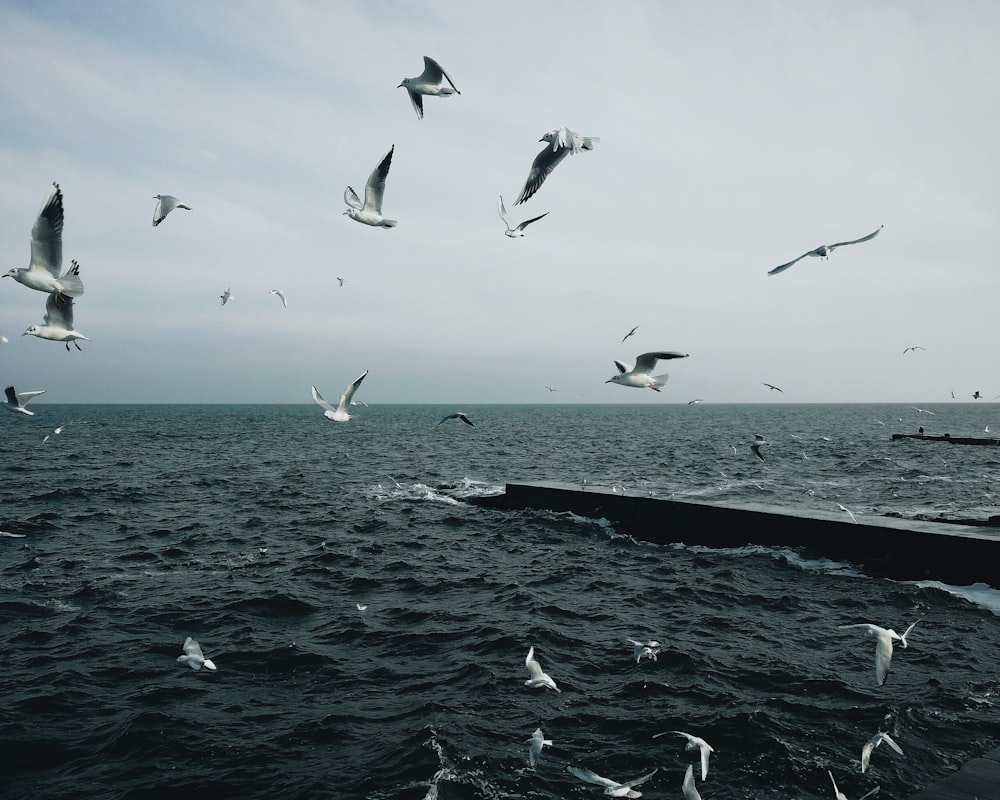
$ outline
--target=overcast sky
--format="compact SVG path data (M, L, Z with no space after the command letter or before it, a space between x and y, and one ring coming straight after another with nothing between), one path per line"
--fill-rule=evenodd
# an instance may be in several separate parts
M0 282L0 382L45 391L49 402L309 402L312 383L330 400L364 370L371 370L357 397L370 403L643 402L930 402L1000 395L997 343L1000 320L1000 89L1000 4L993 2L397 2L0 2L0 272L29 264L29 231L55 180L65 194L64 260L79 259L86 291L74 308L83 351L20 334L44 315L45 296L8 279ZM544 133L561 126L602 139L594 150L566 158L527 204L513 207ZM370 171L394 144L383 209L398 228L370 228L343 216L345 185L362 192ZM619 361L664 348L691 354L661 366L672 378L662 394L605 383ZM426 99L419 122L400 80L420 74L426 54L446 68L462 95ZM880 236L769 277L768 270L822 244L861 237L882 225ZM507 239L495 206L500 193L517 221L549 211L522 239ZM172 194L190 205L152 228L153 194ZM235 299L222 308L218 297L228 285ZM288 309L268 290L285 290Z

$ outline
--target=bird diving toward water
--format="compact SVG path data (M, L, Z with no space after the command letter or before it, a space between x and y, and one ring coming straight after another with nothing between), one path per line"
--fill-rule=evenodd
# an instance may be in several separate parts
M83 283L79 276L79 264L74 260L67 271L60 276L62 261L62 234L64 221L63 196L58 183L53 183L53 189L40 211L32 227L30 239L30 260L28 268L13 268L2 277L10 277L29 288L55 295L60 304L64 296L79 297L84 293Z
M446 97L456 94L461 94L443 68L432 58L424 56L424 71L416 77L403 79L397 88L406 88L418 118L422 119L424 114L423 107L423 95ZM447 81L447 86L443 81Z
M324 417L331 420L341 422L350 420L352 416L347 411L352 402L353 396L368 373L367 369L344 390L336 407L333 406L322 397L314 385L310 388L314 401L324 409Z
M399 223L395 220L386 219L382 215L382 206L386 180L394 152L394 144L388 152L374 169L366 182L364 204L350 185L346 187L344 195L345 202L349 207L344 213L357 222L376 227L393 228Z
M840 242L829 245L823 245L813 250L807 252L795 259L779 266L769 271L767 275L775 275L780 273L792 266L803 258L810 257L818 257L828 259L830 254L838 247L869 241L878 235L884 226L880 226L877 230L861 238L849 241Z
M521 204L531 198L559 163L569 154L575 154L583 150L593 150L594 144L600 141L599 137L585 137L564 127L545 133L540 140L549 144L535 157L525 183L515 205Z
M498 196L498 210L500 217L505 224L507 229L504 234L511 238L520 238L524 236L524 229L529 225L547 215L549 212L543 214L533 218L526 220L515 226L506 208L501 196Z
M188 210L192 210L190 206L183 204L175 197L168 195L157 195L153 197L158 201L155 207L152 223L154 227L158 226L166 217L171 211L177 208Z
M613 362L620 373L613 376L605 382L636 388L649 388L658 392L669 378L668 373L654 376L650 374L655 367L658 360L665 360L689 357L689 354L670 351L660 351L641 354L637 357L635 365L631 369L625 364L617 360Z
M40 338L64 343L68 352L71 341L78 350L81 350L77 340L90 340L86 336L74 329L73 316L73 298L69 296L64 296L60 300L57 291L48 295L46 302L46 312L41 325L31 325L21 336L30 335Z

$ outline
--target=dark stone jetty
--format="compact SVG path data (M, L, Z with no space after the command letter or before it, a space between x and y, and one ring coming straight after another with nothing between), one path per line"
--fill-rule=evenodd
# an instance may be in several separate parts
M748 503L715 504L627 494L619 490L554 482L507 483L505 494L474 498L474 504L501 509L542 509L610 520L616 531L644 541L726 547L761 545L794 548L815 555L857 564L869 574L901 580L935 580L954 585L967 585L979 582L1000 588L1000 526L1000 517L964 524L923 521L881 516L856 515L856 521L839 509L828 512Z
M973 445L1000 446L1000 438L955 437L948 434L939 435L919 434L903 434L895 433L891 435L891 441L910 440L918 440L940 442L947 442L953 444Z
M1000 800L1000 747L970 761L941 781L910 796L909 800L984 800Z

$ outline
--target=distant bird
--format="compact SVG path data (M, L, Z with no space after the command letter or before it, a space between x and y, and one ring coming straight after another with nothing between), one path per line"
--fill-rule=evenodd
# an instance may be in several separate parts
M556 392L559 390L557 389L552 387L546 386L545 387L550 393L552 392Z
M341 289L344 285L345 279L341 277L337 277L337 281L339 282L339 286Z
M911 407L911 408L919 413L925 413L931 415L936 415L935 412L916 407Z
M503 202L502 197L498 195L498 212L507 229L504 234L511 238L520 238L524 236L524 228L547 215L549 212L543 214L533 218L523 221L515 227L511 218Z
M862 623L837 626L841 629L856 628L862 628L876 638L875 669L876 683L880 686L884 685L887 679L893 651L893 641L899 641L905 649L908 645L907 637L919 620L910 625L901 636L893 630L884 628L870 623Z
M686 738L687 742L685 746L685 750L699 750L700 758L702 777L702 781L707 780L709 756L714 750L704 739L681 731L674 730L656 734L651 738L657 738L669 734L674 734Z
M73 319L73 299L69 296L65 296L60 300L57 293L53 292L46 300L46 313L43 318L43 325L31 325L22 335L30 335L40 338L64 343L68 352L71 341L78 350L81 350L77 340L84 340L89 341L88 337L75 330Z
M404 78L397 88L406 88L418 118L423 119L423 113L423 95L446 97L460 92L442 67L432 58L424 56L424 70L420 75L412 78ZM450 85L444 85L445 80Z
M854 523L857 523L857 520L853 512L848 508L839 503L836 503L840 509L848 514Z
M197 641L190 637L187 637L183 645L184 655L178 656L176 660L189 666L195 670L200 670L203 666L207 669L213 671L217 669L215 664L209 659L205 658L201 647Z
M365 188L365 200L363 204L353 189L348 185L344 194L344 200L349 207L344 213L354 220L367 225L386 228L393 228L399 223L395 220L386 219L382 215L382 206L386 180L391 164L394 148L394 144L376 167L368 178Z
M617 360L612 361L620 372L604 382L635 388L649 388L658 392L670 377L667 373L655 376L650 374L655 367L658 360L665 360L690 357L688 354L671 351L660 351L641 354L637 357L635 365L631 369L625 364Z
M570 153L575 154L583 150L593 150L594 144L600 141L599 137L584 137L564 127L545 133L540 140L549 143L534 159L528 176L515 205L521 204L531 198L558 164Z
M158 201L154 211L152 225L155 227L161 223L171 211L177 208L188 210L192 210L189 206L179 202L177 198L169 195L157 195L153 197Z
M652 640L641 642L630 638L626 641L633 646L633 655L637 664L644 658L652 661L656 661L661 645L660 641Z
M973 399L981 399L981 394L979 390L977 390L972 395Z
M642 792L634 791L632 787L640 785L654 776L658 770L658 768L647 774L638 778L623 782L615 781L601 776L588 769L568 765L567 770L576 777L584 781L605 787L604 794L613 797L637 798L642 796Z
M686 770L682 785L682 790L685 800L701 800L701 796L696 787L693 770L693 765L689 764Z
M802 259L808 257L813 257L828 258L831 253L838 247L864 242L872 239L879 234L884 226L880 226L880 228L865 236L855 240L840 242L829 245L823 245L802 255L791 261L777 267L769 271L767 275L775 275L780 273L787 269Z
M863 746L861 758L861 771L863 774L867 770L873 750L879 746L884 742L893 750L903 756L902 748L892 739L888 733L878 732Z
M32 399L45 393L45 390L31 391L16 393L14 385L10 385L5 388L6 399L3 403L3 407L10 412L19 413L29 416L34 415L34 412L29 410L25 407Z
M703 400L699 398L700 399L695 399L687 402L687 404L697 404L703 402Z
M53 182L53 189L40 211L33 225L30 238L30 260L28 268L12 268L2 277L11 277L17 282L30 288L50 294L55 293L61 303L64 296L77 297L84 293L84 287L79 275L79 264L75 261L71 262L71 266L63 275L59 274L62 263L62 234L64 221L63 196L58 184Z
M636 333L638 326L635 326L625 335L621 341L623 343L628 338L632 336Z
M368 373L368 369L345 389L339 400L337 407L334 407L321 396L315 386L311 387L312 396L315 402L325 409L324 417L337 422L348 421L351 417L347 410L355 393Z
M444 417L436 424L439 425L451 419L458 419L470 426L475 427L474 423L469 418L464 412L455 412Z
M222 306L226 305L231 299L234 299L231 293L230 289L231 288L227 286L223 293L220 295L221 305Z
M903 354L904 354L910 351L921 350L926 350L926 348L919 346L911 346L904 349Z
M756 457L761 460L765 460L761 450L761 447L769 444L763 435L755 434L755 441L750 444L750 448Z
M363 613L367 610L368 606L367 604L356 603L356 607L359 612Z
M70 423L64 423L53 430L52 434L46 435L43 440L43 444L48 441L51 435L60 435L63 431Z
M1 333L0 334L0 344L3 344L8 342L8 338Z
M833 784L834 791L836 800L847 800L847 797L839 790L830 770L827 771ZM859 799L864 800L880 791L880 787L878 786L868 792Z
M258 547L258 552L260 556L266 556L268 553L268 548L264 547Z
M529 650L525 659L525 665L529 672L530 677L524 682L525 685L534 688L545 688L553 690L559 693L561 692L552 678L543 671L539 663L534 657L534 649L532 645Z
M771 390L774 390L783 393L782 389L774 385L765 382L761 384L767 387Z
M275 289L268 292L277 296L281 299L281 300L284 307L287 308L287 299L284 290L279 289Z
M541 753L544 746L552 746L553 741L545 738L541 728L536 728L532 735L527 741L530 744L529 749L529 762L530 766L534 767L538 758Z

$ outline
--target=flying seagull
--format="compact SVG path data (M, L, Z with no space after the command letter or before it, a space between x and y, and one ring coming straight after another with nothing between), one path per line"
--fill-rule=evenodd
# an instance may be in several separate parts
M636 388L649 388L658 392L668 379L670 375L664 374L654 376L650 374L658 360L664 360L689 357L689 354L670 351L662 351L641 354L637 357L635 366L630 369L622 362L614 359L614 363L619 371L619 374L613 376L605 382Z
M622 341L623 344L625 340L630 337L634 335L637 330L638 326L635 326L625 335L621 341Z
M86 336L75 330L73 320L73 297L66 296L59 300L57 291L48 295L46 302L46 313L43 318L43 325L32 325L22 334L64 343L68 352L71 341L78 350L82 350L76 340L90 340Z
M838 247L864 242L872 239L879 234L884 226L880 226L877 230L861 238L849 241L840 242L829 245L823 245L802 255L791 261L777 267L769 271L767 275L775 275L780 273L787 269L802 259L808 257L814 257L829 258L829 255Z
M61 303L64 296L79 297L85 292L79 273L79 266L75 260L64 274L59 274L62 263L62 233L64 221L63 196L58 184L53 182L53 189L40 211L32 228L30 240L30 260L28 268L13 268L2 277L12 277L16 281L30 288L50 294L55 293Z
M552 678L543 671L539 663L534 657L534 649L532 645L529 650L525 659L525 665L529 672L530 676L524 683L531 688L545 688L553 690L559 693L561 692Z
M507 229L504 234L511 238L520 238L524 236L524 228L547 215L549 212L543 214L533 218L523 221L515 227L512 223L512 220L508 213L501 196L498 196L498 210L500 217L505 224Z
M173 209L178 208L188 210L192 210L190 206L183 204L175 197L168 195L157 195L153 197L158 201L154 211L152 223L154 227L158 226Z
M363 204L351 186L347 186L344 195L344 200L349 207L344 213L354 220L367 225L386 228L393 228L399 223L395 220L386 219L382 215L382 205L386 179L391 163L394 150L394 144L368 177L365 189L365 200Z
M345 389L339 400L337 407L334 407L321 396L315 386L311 386L312 396L315 402L325 409L324 416L328 419L339 422L348 421L351 417L347 410L355 393L368 373L367 369L353 382Z
M186 664L195 670L200 670L203 666L207 669L213 671L217 669L215 664L209 659L205 658L201 647L197 641L190 637L187 637L183 645L184 655L178 656L176 660Z
M336 278L339 284L339 288L343 288L345 279L342 277L338 277Z
M765 382L761 384L764 385L770 389L770 390L774 390L783 393L783 390L776 386Z
M14 385L10 385L5 388L6 399L3 403L4 408L11 412L20 413L29 416L35 415L34 412L29 410L24 406L34 398L45 393L45 390L41 390L16 393Z
M892 749L899 754L904 755L901 747L892 739L888 733L878 732L863 746L861 760L861 771L863 774L867 770L873 750L879 746L884 742Z
M709 756L714 750L704 739L681 731L674 730L656 734L651 738L657 738L664 735L673 734L681 736L686 738L687 742L685 746L685 750L699 750L702 772L702 780L707 780Z
M843 511L848 514L854 523L857 523L857 520L852 510L837 502L838 507Z
M972 398L975 399L981 399L981 394L979 390L977 390L973 393Z
M615 781L599 775L588 769L568 765L567 770L575 776L584 781L605 787L604 794L614 797L638 798L642 796L641 792L633 790L632 787L638 786L647 781L656 774L658 768L647 774L638 778L623 782Z
M841 629L854 628L862 628L877 639L874 666L877 685L884 685L888 676L893 650L893 641L899 641L905 649L908 645L907 637L919 620L910 625L901 636L893 630L884 628L870 623L861 623L837 626Z
M769 444L763 435L755 434L755 441L749 445L750 447L756 457L761 460L765 460L761 451L761 447Z
M530 766L534 767L538 757L542 751L543 746L550 746L553 744L552 740L545 739L541 728L536 728L532 735L527 741L530 745L529 750L529 762Z
M470 426L475 427L474 423L469 418L464 412L456 412L446 416L439 421L438 426L447 421L453 419L458 419Z
M530 199L558 164L570 153L575 154L583 150L593 150L594 144L600 141L599 137L585 137L564 127L546 133L540 140L548 144L535 158L523 188L514 205L520 204Z
M404 78L397 88L406 88L418 118L423 119L423 95L447 97L453 94L461 94L448 75L440 65L432 58L424 56L424 70L420 75L412 78ZM445 81L450 85L445 85Z
M911 346L904 349L903 354L904 354L910 351L921 350L925 350L927 349L921 346Z
M221 305L223 306L227 304L231 299L234 299L231 293L230 289L231 288L227 286L224 292L220 295Z
M701 800L701 796L696 787L693 770L693 765L689 764L686 770L682 785L682 790L685 800Z
M657 656L660 650L661 642L654 640L650 640L643 642L628 638L627 642L633 646L633 654L637 665L643 657L653 661L657 661Z
M830 770L827 770L833 784L834 791L836 800L847 800L847 797L839 790ZM880 787L878 786L868 792L859 799L864 800L880 791Z
M268 292L279 297L282 302L284 307L287 308L287 299L284 290L279 289L275 289Z

